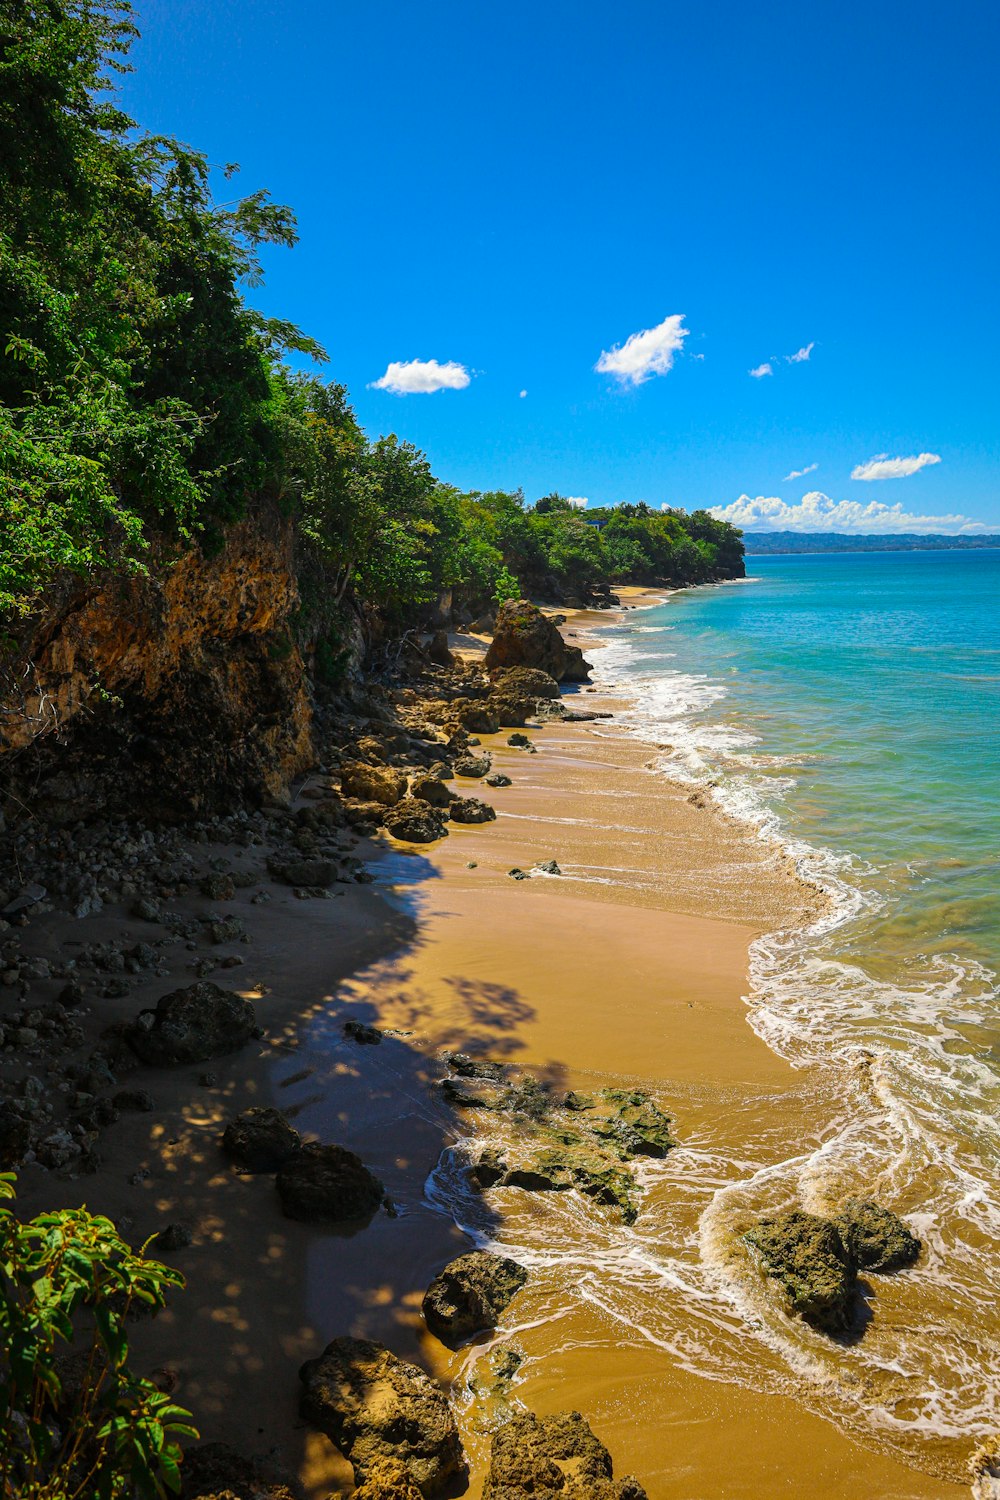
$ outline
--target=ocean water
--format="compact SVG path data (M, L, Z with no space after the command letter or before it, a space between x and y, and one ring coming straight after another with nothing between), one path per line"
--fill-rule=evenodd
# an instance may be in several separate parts
M627 1227L572 1194L493 1194L503 1218L498 1229L469 1188L464 1163L486 1143L504 1147L505 1116L476 1117L475 1136L444 1153L426 1188L431 1201L481 1244L493 1244L532 1269L525 1326L504 1329L528 1353L520 1375L542 1380L573 1350L628 1366L635 1355L718 1382L791 1398L872 1446L940 1477L966 1483L969 1454L1000 1427L1000 1009L1000 552L753 558L747 581L686 591L602 627L594 680L626 699L607 734L632 733L650 747L651 774L706 791L753 836L778 843L830 900L811 926L766 934L752 946L746 1020L808 1083L785 1093L656 1088L678 1121L679 1145L665 1160L642 1163L643 1201L637 1222ZM874 1197L904 1216L925 1242L920 1264L907 1274L869 1279L864 1336L833 1340L786 1313L749 1262L741 1233L759 1215L793 1206L828 1214L850 1193Z
M608 630L597 677L634 695L626 726L659 747L658 773L700 785L763 838L780 840L803 872L830 895L829 911L807 930L769 934L753 947L748 1020L766 1043L796 1066L815 1065L831 1080L831 1117L820 1138L786 1160L728 1176L700 1211L700 1254L727 1279L726 1226L737 1211L796 1203L822 1212L844 1191L869 1190L904 1213L929 1247L919 1272L913 1274L893 1325L841 1353L747 1301L747 1287L732 1279L731 1301L762 1334L808 1399L879 1434L904 1451L996 1429L1000 1420L1000 769L1000 552L751 557L745 582L687 591Z

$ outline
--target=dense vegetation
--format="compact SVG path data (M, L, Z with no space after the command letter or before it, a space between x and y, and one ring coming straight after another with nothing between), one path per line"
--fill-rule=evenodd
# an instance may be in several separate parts
M298 520L303 569L333 599L351 588L395 621L411 618L443 589L453 588L472 608L522 592L573 595L600 580L702 580L743 570L739 533L708 515L626 506L581 515L556 494L528 507L521 493L463 493L436 479L422 453L393 435L370 441L359 427L342 386L294 372L285 361L289 350L323 362L324 352L291 324L262 318L245 301L240 288L259 283L261 245L295 243L294 215L259 191L223 207L216 202L206 157L170 139L141 134L115 101L114 79L125 67L135 28L128 0L0 0L0 611L9 617L30 611L54 579L104 570L136 570L186 544L216 545L225 526L265 499L275 501Z

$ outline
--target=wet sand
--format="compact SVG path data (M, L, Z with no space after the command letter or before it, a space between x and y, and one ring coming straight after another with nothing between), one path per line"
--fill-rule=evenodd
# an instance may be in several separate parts
M733 1155L749 1135L780 1159L824 1125L823 1081L789 1069L756 1038L746 1021L747 949L754 936L814 911L816 897L774 852L645 770L648 750L599 724L552 725L533 732L537 756L486 739L515 785L489 794L500 815L495 825L457 828L430 852L377 841L374 887L352 887L332 901L300 902L276 886L269 904L242 912L254 937L244 975L269 1036L258 1050L214 1063L215 1083L201 1083L204 1068L134 1074L157 1098L155 1117L128 1117L105 1133L103 1170L85 1183L25 1177L21 1209L76 1201L129 1220L135 1239L174 1219L193 1225L194 1244L172 1257L189 1282L166 1315L135 1330L144 1365L167 1373L179 1401L196 1412L203 1437L280 1455L301 1473L311 1500L349 1487L350 1469L324 1438L307 1430L296 1412L298 1365L339 1333L375 1337L451 1382L473 1470L470 1500L480 1493L492 1404L468 1399L468 1352L453 1356L423 1330L418 1303L434 1272L470 1242L425 1191L428 1176L461 1127L437 1097L438 1053L452 1046L510 1060L571 1084L631 1080L651 1088L673 1117L680 1142ZM940 1500L968 1493L966 1486L922 1473L856 1439L779 1393L701 1377L597 1303L565 1297L559 1274L539 1273L512 1307L499 1341L514 1333L527 1358L512 1396L539 1412L579 1408L612 1450L618 1472L635 1472L655 1500L750 1500L750 1496L822 1496L826 1500ZM382 1177L400 1212L345 1236L282 1218L271 1177L237 1177L223 1165L216 1142L225 1119L253 1102L288 1108L300 1130L350 1146ZM546 1235L555 1197L505 1191L482 1200L480 1227L499 1243ZM650 1221L683 1240L695 1231L681 1176L651 1192ZM392 1031L378 1047L358 1047L342 1035L349 1016ZM514 882L506 871L554 856L566 874ZM125 1002L129 1013L164 990L161 982ZM597 695L580 693L575 706L602 706ZM609 1232L598 1217L593 1242L602 1246Z

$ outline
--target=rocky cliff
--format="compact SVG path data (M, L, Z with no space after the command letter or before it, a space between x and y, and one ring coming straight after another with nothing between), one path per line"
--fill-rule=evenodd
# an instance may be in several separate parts
M231 529L215 556L192 546L175 559L154 561L148 574L62 585L25 626L9 657L0 695L0 774L9 808L20 804L52 821L73 821L85 814L134 810L152 818L222 810L248 798L275 797L312 762L311 717L305 665L291 627L298 602L291 525L275 510L264 506Z

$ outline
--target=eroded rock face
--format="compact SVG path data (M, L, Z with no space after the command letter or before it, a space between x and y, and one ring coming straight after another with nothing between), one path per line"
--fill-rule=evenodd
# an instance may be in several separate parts
M476 1333L495 1327L496 1321L529 1277L527 1271L512 1259L483 1251L474 1251L453 1260L436 1276L423 1298L422 1309L428 1328L446 1345L455 1348Z
M496 672L489 701L501 727L523 727L530 718L542 712L554 712L553 704L558 702L560 695L559 686L554 677L543 671L529 667L515 667Z
M444 822L444 812L417 798L408 798L386 812L384 822L385 829L395 838L401 841L415 843L429 843L447 836L448 831Z
M850 1259L857 1268L879 1272L896 1270L913 1263L920 1254L921 1242L900 1218L876 1202L851 1197L843 1203L834 1221Z
M322 1225L366 1220L379 1208L385 1197L384 1187L356 1154L335 1144L325 1145L309 1144L285 1161L277 1172L276 1183L283 1211L288 1218Z
M202 981L161 997L154 1010L143 1010L126 1030L126 1041L142 1062L156 1066L196 1063L237 1051L250 1040L261 1035L251 1002L208 981Z
M453 822L461 824L480 824L496 820L496 810L488 803L478 798L472 797L457 797L450 803L450 815Z
M327 1435L352 1463L357 1484L377 1483L386 1460L403 1465L407 1475L423 1496L433 1496L467 1469L454 1417L443 1394L418 1367L400 1360L383 1346L372 1341L343 1337L329 1343L320 1357L306 1362L299 1371L303 1386L299 1408L304 1419Z
M529 1412L519 1413L497 1430L492 1443L490 1467L483 1490L483 1500L646 1500L646 1492L631 1475L615 1481L611 1456L579 1412L571 1412L540 1418Z
M376 802L388 807L397 805L406 794L407 780L405 774L386 765L349 762L342 767L341 778L342 790L347 795L363 801Z
M268 1107L253 1107L244 1111L228 1123L222 1137L221 1146L226 1156L237 1166L248 1172L255 1173L277 1171L302 1145L301 1137L279 1110Z
M538 669L557 681L588 681L590 668L585 661L581 650L565 641L554 624L534 605L526 600L505 602L498 615L493 640L486 654L485 665L489 673L501 668L526 667Z
M756 1253L762 1270L780 1285L791 1310L826 1332L844 1331L850 1323L855 1289L855 1277L850 1258L837 1227L828 1220L793 1209L762 1220L743 1237Z

